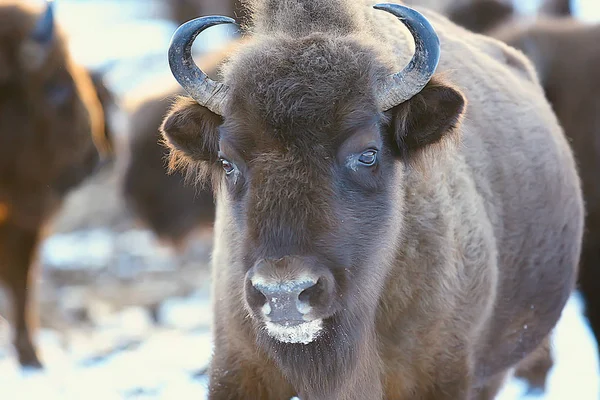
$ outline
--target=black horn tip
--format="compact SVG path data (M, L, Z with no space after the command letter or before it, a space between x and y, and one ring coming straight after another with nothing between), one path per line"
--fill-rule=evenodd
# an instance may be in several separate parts
M374 9L385 11L393 15L399 19L404 23L411 33L416 42L420 42L417 45L428 52L427 65L423 66L428 72L433 73L437 67L439 61L440 51L440 40L435 30L427 18L417 11L411 8L399 4L383 3L373 5Z
M54 0L46 0L46 9L38 20L34 29L32 33L31 38L35 41L39 43L48 43L52 39L54 32Z
M204 16L188 21L179 26L174 33L171 39L169 47L169 61L173 64L177 64L175 59L183 57L187 59L191 57L191 47L196 37L204 30L213 26L229 23L232 24L236 24L235 20L229 17L223 16Z
M172 37L171 44L172 44L178 40L194 39L203 30L213 26L229 23L230 24L236 24L236 21L232 18L224 16L207 16L193 19L184 23L177 28Z
M222 115L222 104L227 94L227 87L220 83L211 80L195 63L192 56L192 46L197 36L206 29L213 26L227 23L236 24L235 20L231 18L223 16L206 16L191 20L183 24L174 32L169 46L168 55L169 66L174 77L186 92L201 105L206 107L218 115Z

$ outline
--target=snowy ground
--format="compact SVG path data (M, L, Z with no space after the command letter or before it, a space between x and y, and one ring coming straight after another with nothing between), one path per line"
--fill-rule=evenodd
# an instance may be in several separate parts
M21 371L17 366L10 342L10 328L5 318L6 304L0 292L0 399L90 400L135 399L206 399L206 377L203 373L210 359L211 348L210 275L207 265L211 239L202 236L193 241L186 252L177 254L155 242L150 233L136 228L123 210L117 194L116 183L112 177L108 179L99 178L74 194L58 221L55 234L46 240L40 254L41 272L37 300L42 327L36 338L46 368L45 372ZM68 34L76 59L91 67L108 69L107 82L122 97L135 88L164 77L170 78L166 60L166 48L176 25L164 18L165 10L160 0L56 0L58 17ZM600 374L595 343L581 313L581 303L577 294L567 304L554 336L555 366L551 372L547 394L536 399L557 400L596 400L600 398ZM216 47L233 34L226 28L212 28L201 36L197 49ZM580 18L589 21L600 21L600 5L597 0L576 1ZM497 399L502 400L527 399L522 381L511 380ZM514 0L525 14L530 13L537 1Z
M98 325L92 330L79 329L60 334L52 330L42 330L37 338L41 346L41 354L47 365L46 373L22 371L18 368L7 344L8 325L0 325L0 360L0 399L36 399L55 400L168 399L192 398L200 400L206 398L207 379L204 370L209 362L211 350L210 317L208 298L206 292L199 292L185 298L173 298L161 305L156 322L145 308L133 307L106 316L98 321ZM554 354L556 363L549 378L547 393L542 397L526 396L524 383L513 379L496 399L501 400L533 399L560 400L571 398L579 400L596 400L600 397L595 344L581 316L578 296L574 296L569 302L556 329Z

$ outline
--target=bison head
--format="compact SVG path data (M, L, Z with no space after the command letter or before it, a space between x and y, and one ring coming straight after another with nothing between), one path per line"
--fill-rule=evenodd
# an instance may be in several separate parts
M432 76L438 63L440 47L436 33L424 16L405 6L385 4L374 6L395 15L406 25L415 40L415 54L407 67L394 74L380 56L378 45L359 34L311 33L300 38L285 34L259 35L232 60L222 82L210 80L191 60L190 51L194 38L206 27L233 21L224 17L203 17L182 25L173 37L169 57L173 74L193 99L180 99L166 117L161 130L171 150L171 166L186 165L196 176L212 178L217 204L215 264L216 278L229 291L218 295L231 313L242 306L251 317L258 340L274 345L281 342L327 346L336 337L349 344L351 335L360 335L373 326L379 295L395 257L403 225L405 192L412 190L403 183L408 170L422 164L427 149L452 138L466 103L460 92Z
M102 108L89 75L84 69L72 62L53 16L53 4L50 0L41 14L20 4L7 4L0 6L0 173L4 176L0 185L32 192L51 190L60 195L80 182L96 165L99 160L99 152L107 149ZM40 192L37 197L43 197Z

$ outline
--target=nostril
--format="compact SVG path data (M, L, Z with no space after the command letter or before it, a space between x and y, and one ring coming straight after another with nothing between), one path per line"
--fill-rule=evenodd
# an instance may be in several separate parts
M315 306L319 301L325 291L325 283L323 279L319 278L316 283L312 286L304 290L299 294L298 298L300 302L305 304L309 306Z
M246 286L247 300L249 305L254 308L261 308L266 304L268 305L267 297L258 289L250 282Z

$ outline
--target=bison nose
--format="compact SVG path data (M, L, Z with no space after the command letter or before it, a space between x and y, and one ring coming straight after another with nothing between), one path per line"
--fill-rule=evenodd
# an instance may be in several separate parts
M311 259L289 256L276 260L264 259L256 263L246 274L245 295L247 304L256 315L261 315L268 322L288 326L292 326L323 317L328 311L333 297L331 292L335 286L331 272Z
M310 289L317 285L317 279L309 278L298 279L294 280L269 282L263 279L259 276L254 276L251 280L252 287L265 297L262 307L262 313L270 322L288 326L298 325L306 321L305 316L311 309L307 293L310 293Z

